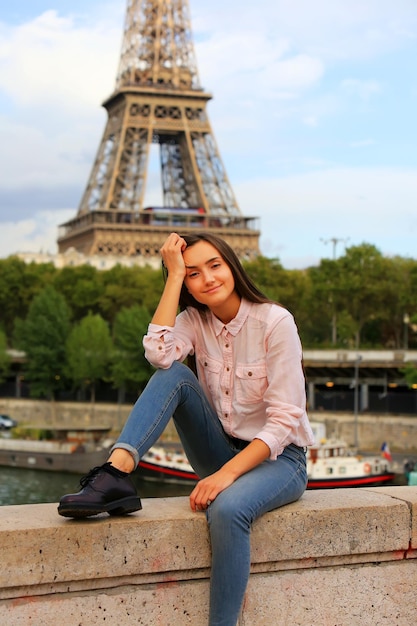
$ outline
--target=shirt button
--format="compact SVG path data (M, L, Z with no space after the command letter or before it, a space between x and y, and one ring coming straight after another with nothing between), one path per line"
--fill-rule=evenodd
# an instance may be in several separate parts
M249 371L248 374L248 376L252 376L252 371Z
M226 371L229 372L230 371L230 367L226 367Z
M229 343L225 344L225 348L229 348L229 344L227 344Z
M206 366L207 368L208 363L206 362L204 362L204 366Z

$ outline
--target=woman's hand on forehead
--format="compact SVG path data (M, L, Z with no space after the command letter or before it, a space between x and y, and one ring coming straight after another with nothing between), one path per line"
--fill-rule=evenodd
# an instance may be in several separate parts
M187 245L184 239L176 233L171 233L164 243L160 251L164 264L168 271L168 274L174 272L181 272L184 277L185 275L185 264L182 255L187 246Z

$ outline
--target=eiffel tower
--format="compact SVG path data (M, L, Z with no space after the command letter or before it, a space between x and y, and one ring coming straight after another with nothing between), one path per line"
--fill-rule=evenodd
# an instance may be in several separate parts
M219 154L205 107L212 96L200 88L191 32L188 0L128 0L120 61L114 92L103 104L108 114L108 119L92 170L76 216L59 227L58 246L60 254L72 248L87 256L99 255L150 259L159 256L159 250L169 233L173 231L185 234L198 230L210 231L226 239L241 259L251 259L259 254L259 232L255 226L257 218L242 216ZM151 143L159 144L163 207L145 207L144 201Z

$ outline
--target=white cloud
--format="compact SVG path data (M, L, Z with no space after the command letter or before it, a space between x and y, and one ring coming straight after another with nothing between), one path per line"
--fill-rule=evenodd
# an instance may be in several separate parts
M96 107L98 97L107 95L114 87L120 41L120 24L110 28L108 24L99 23L94 26L78 26L71 17L60 17L56 10L50 10L31 21L18 26L4 29L2 35L2 50L0 58L0 88L20 107L29 107L50 106L58 103L61 110L66 108L66 114L74 116L87 105Z
M79 184L80 179L86 178L88 170L91 166L95 147L99 140L98 127L102 125L94 124L85 126L76 122L71 126L63 125L50 133L41 123L38 127L29 123L17 123L2 116L0 120L0 144L8 148L0 156L0 188L5 189L21 189L35 186L39 187L46 186L56 187L60 185ZM88 144L88 139L92 148L87 164L83 152L83 146Z
M74 212L72 208L71 210L47 211L42 211L34 214L32 218L18 221L6 221L1 223L0 238L0 248L2 252L1 256L6 257L17 252L41 252L53 254L57 252L57 247L58 225L70 219L74 216Z
M322 170L283 178L250 180L237 186L236 191L242 208L247 215L261 215L261 245L263 253L269 256L278 256L286 267L305 267L317 263L327 252L321 240L334 237L349 240L349 245L358 245L364 241L374 244L385 254L415 257L415 243L417 232L417 220L412 199L417 197L417 170L403 170L395 168L348 168ZM397 244L401 240L401 249Z
M50 186L56 188L60 185L81 185L86 181L106 118L105 110L100 110L100 103L114 88L122 25L98 20L92 25L80 25L71 17L60 17L56 11L51 10L28 22L14 27L3 27L0 34L0 89L2 108L0 119L0 178L0 189L20 189Z
M260 72L258 87L266 97L283 92L287 94L292 94L295 98L306 89L310 88L323 77L324 67L320 60L308 56L304 54L299 54L292 57L270 63L269 65Z

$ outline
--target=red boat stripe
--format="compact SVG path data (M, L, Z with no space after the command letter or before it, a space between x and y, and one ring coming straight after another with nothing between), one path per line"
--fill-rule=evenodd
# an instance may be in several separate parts
M177 470L149 463L144 461L140 461L139 466L140 467L154 471L158 473L166 474L174 476L186 478L192 480L198 481L199 479L195 473Z

